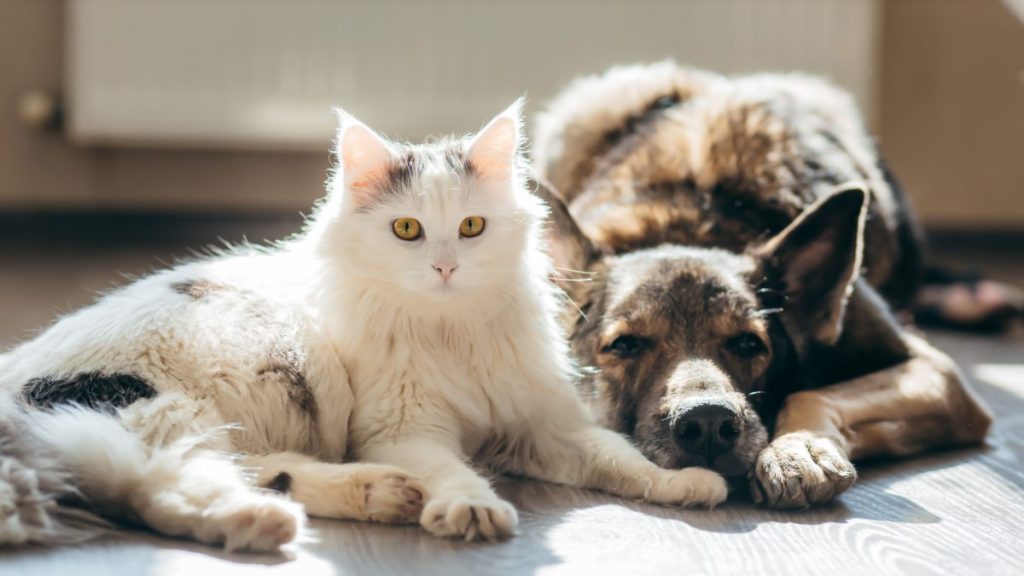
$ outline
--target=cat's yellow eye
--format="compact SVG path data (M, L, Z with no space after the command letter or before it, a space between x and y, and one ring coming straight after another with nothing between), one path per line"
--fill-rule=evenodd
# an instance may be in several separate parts
M459 230L462 237L475 237L480 235L483 231L485 226L485 222L484 218L477 216L471 216L466 218L461 222Z
M421 236L422 230L420 222L414 218L404 217L393 221L392 225L394 234L399 238L403 240L410 241L416 240Z

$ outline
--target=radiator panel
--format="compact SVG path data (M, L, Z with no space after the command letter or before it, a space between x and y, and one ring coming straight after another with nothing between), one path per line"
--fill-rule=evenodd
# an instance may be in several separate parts
M802 70L826 75L854 92L870 118L875 110L873 76L879 7L876 0L527 0L515 3L492 0L345 0L68 0L67 62L69 133L76 141L87 144L290 149L324 149L333 134L331 107L338 104L391 136L414 139L430 134L472 130L524 92L536 107L579 74L599 71L611 65L673 57L678 61L728 72L764 70Z

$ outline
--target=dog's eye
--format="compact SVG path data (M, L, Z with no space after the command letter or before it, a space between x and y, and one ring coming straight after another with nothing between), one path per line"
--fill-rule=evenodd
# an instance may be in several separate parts
M768 350L766 344L757 334L746 332L733 337L727 341L727 345L732 352L744 358L751 358L766 353Z
M644 350L650 345L650 341L641 337L630 335L621 335L601 351L607 353L613 353L622 358L628 358L636 356Z

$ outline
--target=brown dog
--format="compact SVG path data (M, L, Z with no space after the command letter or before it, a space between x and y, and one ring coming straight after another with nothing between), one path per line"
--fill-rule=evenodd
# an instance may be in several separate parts
M912 293L921 266L915 227L904 202L877 161L848 97L822 82L802 77L766 76L732 80L667 64L614 70L603 77L580 81L559 98L541 122L536 162L570 202L569 207L550 191L555 237L552 246L557 265L566 270L562 283L578 308L567 315L574 351L581 364L592 368L582 387L608 425L630 435L651 459L666 467L708 465L733 478L751 477L755 497L784 508L825 502L849 487L856 477L851 459L880 455L907 455L935 446L977 443L985 437L991 418L948 357L899 327L875 287L897 302ZM837 184L852 178L866 184L834 192Z

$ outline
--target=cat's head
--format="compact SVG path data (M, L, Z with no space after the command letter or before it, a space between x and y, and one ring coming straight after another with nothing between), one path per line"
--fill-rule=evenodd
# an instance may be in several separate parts
M389 141L350 115L339 111L340 125L337 140L338 169L330 184L331 205L336 213L332 233L332 250L344 267L344 274L377 283L382 289L432 302L464 301L478 295L493 294L493 288L506 285L528 260L544 211L543 204L525 189L520 100L490 121L477 135L414 145Z

